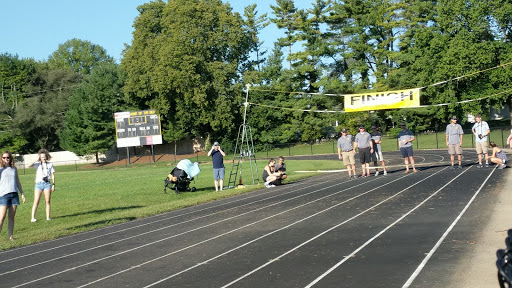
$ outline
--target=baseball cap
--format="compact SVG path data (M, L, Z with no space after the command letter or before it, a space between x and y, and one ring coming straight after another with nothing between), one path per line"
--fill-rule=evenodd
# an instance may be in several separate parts
M215 141L213 144L213 146L219 146L219 142Z
M371 126L372 129L376 129L377 127L374 125Z
M346 133L348 131L344 128L342 128L341 132L344 133Z
M364 125L359 125L359 129L363 128L364 129L365 128Z
M406 123L405 122L401 122L401 126L406 126Z
M457 118L454 114L451 118L453 120L457 120Z

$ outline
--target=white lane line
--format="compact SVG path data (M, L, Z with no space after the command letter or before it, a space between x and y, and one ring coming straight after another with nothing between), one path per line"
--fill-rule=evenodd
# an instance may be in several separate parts
M221 257L255 242L276 233L309 219L343 204L344 204L385 186L402 179L403 178L408 176L406 175L389 182L385 184L355 196L318 212L295 222L268 233L227 251L204 261L172 275L150 284L144 287L144 288L153 286L161 283L193 269L210 262ZM310 202L311 203L306 203L283 212L279 213L280 214L305 206L331 196L352 188L348 188L341 191L339 191L331 195L320 198ZM354 217L344 222L350 222ZM356 186L358 186L369 182L364 182ZM276 260L275 258L272 262ZM365 211L369 211L369 209Z
M311 238L297 246L260 266L225 285L221 287L223 288L228 287L256 272L276 261L293 252L305 245L311 242L329 232L341 226L370 211L411 188L441 172L447 168L444 168L439 171L415 183L391 196L367 209L344 221L334 226ZM398 180L400 180L407 176L404 176L394 181L387 183L389 184ZM373 190L388 185L386 184L379 187L372 189ZM313 216L318 214L314 214Z
M413 212L420 207L454 181L463 174L467 172L470 169L466 169L466 170L459 174L454 178L440 188L415 207L399 218L366 242L350 254L344 257L344 259L339 262L321 275L305 287L306 288L311 287L317 283L327 275L329 274L364 248L384 233L402 220L407 216ZM443 170L448 168L446 166Z
M303 207L315 202L322 200L363 185L375 180L369 180L371 181L364 182L328 195L311 201L278 213L276 214L227 232L222 234L181 249L137 265L91 282L79 287L85 287L103 280L134 269L174 254L188 249L198 245L203 244L219 237L230 234L238 230L251 226L255 224L275 217L280 215ZM268 236L278 232L303 221L333 208L337 206L353 200L373 191L378 188L375 188L371 190L348 199L338 204L308 217L300 220L274 231L268 233L223 253L186 269L170 276L155 283L150 284L148 287L159 283L198 267L207 263L241 248ZM407 176L404 176L381 186L385 186L393 182L397 181ZM338 185L338 184L327 187L320 189L322 190L333 187Z
M88 238L64 244L30 253L22 255L16 255L16 260L26 257L74 245L115 234L124 232L156 223L200 212L246 200L267 194L271 194L272 196L234 207L224 210L197 217L189 220L164 227L172 227L196 220L212 216L219 213L223 213L232 209L238 209L241 207L254 204L263 201L284 195L297 192L297 190L292 190L285 193L275 194L275 191L270 191L249 196L207 207L172 216L152 221L111 232ZM93 231L82 232L81 234L96 232L100 230L110 230L107 227ZM0 255L2 256L8 252L12 252L20 249L20 248L3 251ZM8 262L14 260L6 255L6 260L0 260L0 263ZM289 188L300 185L300 183L292 183ZM157 232L159 230L155 230L135 236L135 237L143 235L147 233ZM58 240L62 240L66 238L76 237L78 235L71 235ZM312 184L310 187L322 184L321 182ZM138 219L130 222L132 224L136 221L141 221L144 219ZM43 244L39 243L30 246L32 247ZM109 245L117 242L110 242L104 245ZM104 246L96 246L96 248L102 247ZM127 240L133 237L123 239ZM81 250L84 252L89 250ZM5 274L6 272L0 275L0 276ZM301 190L306 188L303 187ZM81 252L79 251L75 253ZM128 223L121 223L126 224Z
M494 168L485 180L464 208L438 241L432 249L417 268L407 281L402 287L405 288L409 287L419 274L425 266L426 264L448 235L461 218L483 188L484 186L495 171Z
M336 184L303 194L269 205L243 213L215 222L199 227L171 236L138 246L134 248L120 252L98 259L58 272L15 286L13 287L20 287L29 284L74 270L95 263L130 252L167 240L202 229L211 226L230 220L261 210L274 206L311 194L330 188L340 185L346 184L342 182ZM29 266L27 267L31 267L43 264L48 262L55 261L67 257L72 256L79 253L74 253L42 262L34 265ZM202 242L184 248L178 251L182 251L193 247L209 240L202 241ZM353 188L364 184L369 183L374 180L370 180L372 181L362 182L361 184L345 189L348 190ZM10 273L25 269L26 268L21 268L1 274L1 275ZM329 197L338 193L334 193L324 197ZM231 231L235 231L244 228L241 227ZM221 235L226 235L230 233L229 231ZM134 268L141 266L142 264L135 266ZM86 250L92 250L96 248L91 248ZM143 234L141 234L132 237L137 237ZM315 202L313 200L307 204ZM221 237L217 236L211 239ZM272 215L267 218L273 217ZM251 223L246 226L252 225ZM160 230L164 228L159 228ZM106 244L102 246L109 245ZM278 214L274 215L277 216Z

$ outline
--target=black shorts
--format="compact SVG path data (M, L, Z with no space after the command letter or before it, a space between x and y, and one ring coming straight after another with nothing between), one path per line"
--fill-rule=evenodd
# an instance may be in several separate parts
M370 149L369 147L367 148L359 148L359 150L360 162L363 164L369 163L372 161L371 156Z

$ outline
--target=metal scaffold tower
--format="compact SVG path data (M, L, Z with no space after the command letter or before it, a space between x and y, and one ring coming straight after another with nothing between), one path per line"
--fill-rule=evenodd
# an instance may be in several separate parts
M243 120L243 124L239 128L232 164L228 185L229 188L231 188L243 186L242 181L242 165L244 160L248 161L250 166L252 180L252 184L256 184L256 180L259 184L258 170L257 167L256 158L252 136L251 127L246 124L247 109L249 105L248 96L251 84L246 84L247 91L246 92L246 97L244 105L245 107Z

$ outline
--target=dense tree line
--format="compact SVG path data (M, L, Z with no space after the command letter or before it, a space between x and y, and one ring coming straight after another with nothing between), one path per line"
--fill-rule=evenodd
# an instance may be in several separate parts
M259 15L257 4L248 5L242 14L233 12L229 4L218 0L157 0L138 6L139 15L134 22L133 42L125 47L120 65L100 46L81 39L72 39L60 45L47 61L38 62L6 53L0 55L0 83L2 91L0 110L0 146L19 153L33 152L42 147L54 150L66 149L82 155L105 151L115 145L113 113L118 111L156 109L162 119L164 139L169 142L191 137L221 140L225 146L233 145L243 116L246 84L251 84L248 101L268 106L249 106L248 120L256 143L278 143L316 140L336 133L336 121L351 129L359 124L377 124L385 131L393 132L396 123L405 120L418 132L428 129L437 130L446 123L449 115L488 114L489 107L500 108L511 101L509 84L512 78L511 68L488 69L512 62L512 0L469 1L371 0L317 0L307 9L298 9L293 0L276 0L271 15ZM343 113L343 97L323 94L345 94L403 89L422 87L421 105L452 103L444 106L351 113ZM285 36L272 43L273 49L268 52L258 36L267 25L274 25L283 31ZM303 110L332 110L341 113L317 113ZM455 102L478 98L485 99L459 104Z

